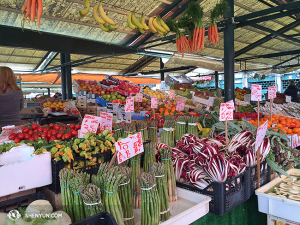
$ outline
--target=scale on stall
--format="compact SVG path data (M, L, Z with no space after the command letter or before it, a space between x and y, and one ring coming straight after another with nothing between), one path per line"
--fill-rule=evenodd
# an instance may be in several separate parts
M44 114L40 106L40 103L38 102L26 102L25 104L25 108L22 109L20 113L21 120L22 119L32 119L36 121L39 121L41 117L42 118Z

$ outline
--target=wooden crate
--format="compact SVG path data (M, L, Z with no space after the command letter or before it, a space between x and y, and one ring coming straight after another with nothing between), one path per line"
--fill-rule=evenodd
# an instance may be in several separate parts
M56 194L47 187L43 187L43 191L45 196L45 199L49 201L53 207L54 212L55 211L62 210L62 204L61 193L57 194Z
M32 189L24 191L23 191L13 194L5 196L0 197L0 212L4 212L4 207L1 205L6 201L11 200L28 195L36 193L36 189ZM13 203L6 205L6 206L5 210L8 211L15 209L21 206L22 207L29 205L32 201L33 203L33 199L29 198L27 200L23 201L22 201L21 205L18 205L18 202Z

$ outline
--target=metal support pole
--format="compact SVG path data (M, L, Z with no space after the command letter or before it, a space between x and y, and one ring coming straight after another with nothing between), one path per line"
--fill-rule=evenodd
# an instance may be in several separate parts
M224 82L225 98L225 102L232 100L234 101L234 96L235 98L234 91L234 24L230 24L224 28ZM227 17L229 18L234 17L234 0L225 0L230 8L227 12Z
M62 95L62 99L65 100L66 100L66 78L65 67L61 67L61 79ZM60 53L60 56L61 64L65 63L65 53Z
M50 88L47 88L48 92L48 96L50 97Z
M218 71L215 71L215 88L216 90L219 86L219 76Z
M71 69L71 65L69 65L65 67L66 77L66 87L67 95L67 99L71 99L73 98L72 93L72 78ZM70 54L71 53L65 53L65 63L67 63L71 61Z
M162 58L160 58L160 68L161 70L164 69L164 64L162 60ZM164 73L165 72L161 71L161 81L164 81Z

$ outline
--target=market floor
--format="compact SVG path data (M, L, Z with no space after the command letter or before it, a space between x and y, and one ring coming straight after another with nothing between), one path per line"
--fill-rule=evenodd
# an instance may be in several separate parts
M211 213L210 213L203 217L191 224L194 225L201 225L205 224L214 225L267 225L267 215L259 212L258 209L257 197L255 194L250 197L250 199L245 202L228 213L222 216L218 216Z

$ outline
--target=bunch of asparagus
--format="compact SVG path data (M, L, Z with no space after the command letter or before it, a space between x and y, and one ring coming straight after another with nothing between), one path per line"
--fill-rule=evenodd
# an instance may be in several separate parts
M141 225L156 225L159 223L160 217L160 197L158 196L158 192L155 183L155 175L153 174L143 172L138 178L140 185L142 189L142 199L143 205L142 203L141 221Z
M186 127L187 117L185 116L181 116L177 117L177 120L175 130L175 139L176 141L180 140L183 135L186 134Z
M149 172L149 169L150 165L156 161L155 157L156 151L156 143L152 142L145 144L144 147L144 151L145 155L144 158L144 162L143 166L144 172Z
M164 122L164 126L161 135L161 143L167 144L168 146L173 147L175 146L174 139L174 131L175 121L167 120Z
M142 138L143 142L147 142L145 141L149 140L147 128L147 122L142 120L136 122L137 132L141 132L142 134Z
M116 123L114 127L115 131L115 140L118 140L119 138L123 138L125 137L124 130L124 125L120 123L117 124Z
M105 198L105 193L104 189L105 181L105 176L108 171L108 168L109 164L107 163L101 163L99 167L99 169L97 175L92 175L92 184L96 185L100 190L101 192L101 199L104 200ZM105 209L105 207L103 204L103 208Z
M97 214L103 211L102 203L101 198L101 194L100 190L97 186L92 184L88 184L88 185L79 187L79 192L83 200L85 211L86 218Z
M156 184L156 185L158 192L158 196L160 196L160 219L161 221L165 221L169 219L170 213L169 213L168 194L167 181L165 175L165 165L161 163L152 163L150 167L150 172L151 174L155 174Z
M169 202L177 201L177 196L176 183L174 171L171 157L172 151L170 147L166 148L162 148L160 151L161 158L161 162L165 165L165 179L167 179L168 187L168 196Z
M126 138L136 133L136 123L134 122L130 123L125 123L124 130L125 134L124 137Z
M198 126L197 128L198 117L189 117L188 120L187 132L188 134L192 134L196 136L197 138L198 136Z
M69 181L70 181L73 174L73 171L66 168L62 168L59 173L61 190L61 195L63 210L65 212L69 215L72 221L74 221L74 214L72 206L73 206L73 195L70 188L70 184Z
M132 192L133 208L136 209L141 208L141 191L139 183L137 178L140 176L140 162L141 154L139 154L131 158L130 159L130 167L132 170L131 176L130 179L131 182L130 183Z
M150 121L149 124L149 138L151 141L152 142L157 143L157 131L158 123L155 119L154 121Z

